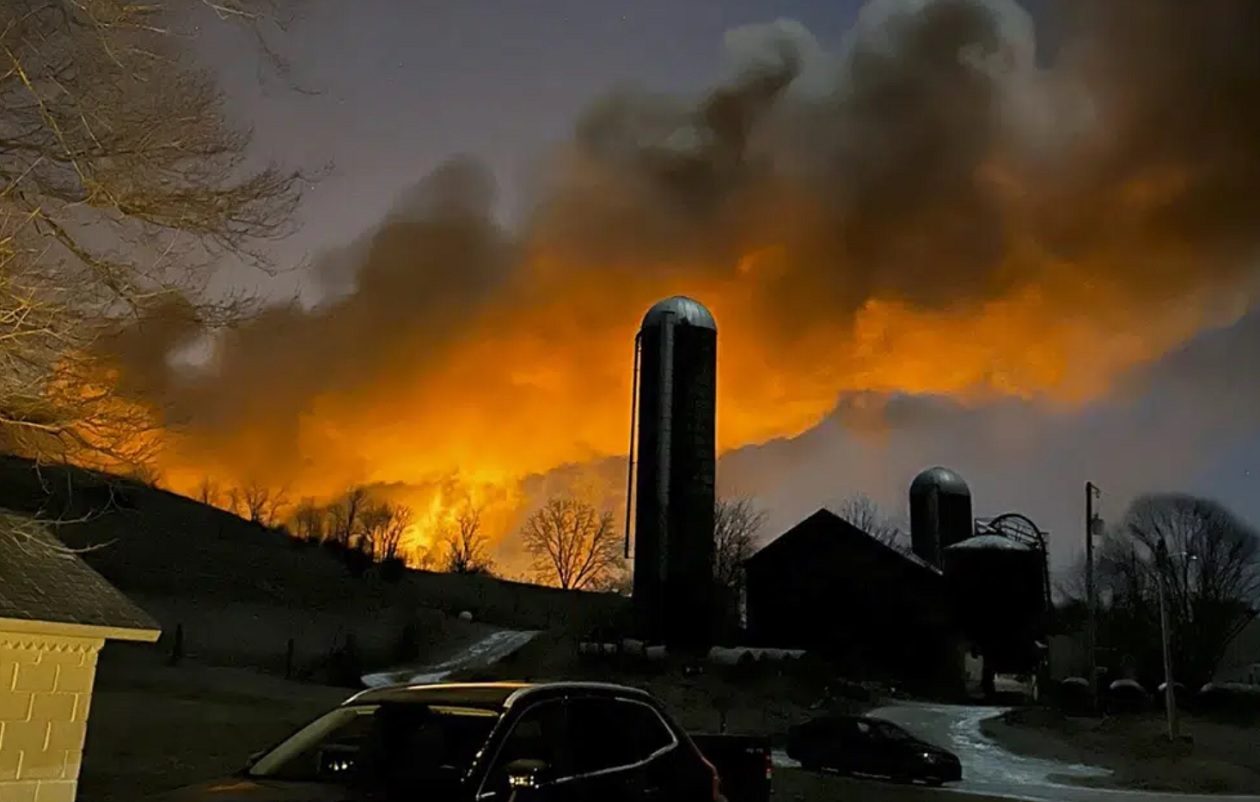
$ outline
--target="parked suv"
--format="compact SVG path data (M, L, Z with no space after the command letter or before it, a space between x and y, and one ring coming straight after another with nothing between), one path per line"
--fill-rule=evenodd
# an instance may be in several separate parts
M559 682L538 684L500 683L403 686L368 690L358 694L254 759L235 778L176 791L168 799L186 802L283 802L300 799L312 802L339 802L346 799L425 800L460 802L716 802L722 797L717 771L652 696L638 689L599 683Z

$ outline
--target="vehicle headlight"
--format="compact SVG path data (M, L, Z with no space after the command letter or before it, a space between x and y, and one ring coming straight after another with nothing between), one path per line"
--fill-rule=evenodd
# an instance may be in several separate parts
M939 754L930 752L924 752L920 755L925 761L933 763L941 761L941 756Z

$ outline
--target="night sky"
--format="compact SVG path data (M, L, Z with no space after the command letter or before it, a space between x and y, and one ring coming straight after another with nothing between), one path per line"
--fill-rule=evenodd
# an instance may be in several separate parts
M798 19L824 42L838 42L861 5L853 0L822 3L803 0L637 0L633 4L582 0L474 0L356 0L352 3L324 1L277 42L293 65L295 82L320 92L312 97L286 90L274 77L259 81L258 62L248 39L218 25L204 26L201 45L209 61L220 70L241 118L256 126L258 154L315 166L331 160L335 171L312 192L304 214L305 229L284 247L295 254L345 242L381 218L397 194L453 155L470 154L491 166L499 177L505 215L520 207L513 197L527 182L530 168L549 145L567 137L582 108L611 88L627 82L665 91L700 91L720 76L723 32L739 26L782 18Z
M721 76L723 32L744 24L788 18L800 21L826 46L835 48L860 8L857 0L636 0L632 3L592 0L341 0L318 3L308 17L276 41L293 63L293 80L317 93L296 92L261 72L249 39L218 25L205 26L198 44L205 59L221 73L235 113L255 127L258 158L314 167L331 161L331 173L312 189L301 213L301 230L277 251L280 262L294 265L328 248L347 243L382 217L398 194L453 155L470 154L490 165L498 178L505 220L520 214L531 168L550 145L563 140L585 105L614 86L630 83L667 91L698 91ZM1123 405L1057 427L1056 450L1043 466L1021 464L1014 477L1052 472L1057 502L1013 485L1012 471L994 469L1014 498L1048 514L1050 528L1073 528L1084 496L1072 489L1087 479L1071 463L1071 443L1092 430L1140 414ZM1206 491L1260 522L1260 498L1252 468L1258 445L1253 437L1215 454L1207 467L1172 470L1180 488ZM272 279L231 269L224 281L262 289L278 298L311 288L309 277L298 270ZM774 521L787 524L803 510L790 508ZM1156 397L1135 402L1139 407L1164 404ZM1061 562L1072 546L1055 548Z

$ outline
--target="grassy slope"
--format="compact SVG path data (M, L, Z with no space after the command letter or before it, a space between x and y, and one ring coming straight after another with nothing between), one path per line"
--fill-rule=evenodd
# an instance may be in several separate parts
M1194 718L1183 718L1182 732L1192 737L1192 744L1168 744L1163 715L1120 716L1097 719L1064 717L1041 709L1016 710L981 724L984 733L1015 753L1064 761L1098 765L1116 772L1113 777L1088 781L1089 784L1154 791L1227 794L1260 794L1260 728L1235 726Z
M430 608L451 614L471 609L479 621L507 626L538 628L596 626L615 613L622 601L606 595L574 593L487 578L411 572L396 584L351 575L341 563L321 550L194 500L137 483L71 468L53 466L36 470L25 460L0 456L0 506L64 521L57 531L70 546L89 548L83 558L123 591L137 595L191 598L209 605L219 602L254 602L308 610L353 608L371 610Z

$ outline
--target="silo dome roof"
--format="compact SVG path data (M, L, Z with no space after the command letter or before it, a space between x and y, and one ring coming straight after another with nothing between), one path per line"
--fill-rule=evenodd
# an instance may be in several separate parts
M973 551L978 550L1001 551L1029 551L1030 549L1027 545L1000 535L977 535L948 546L945 551Z
M941 492L962 495L970 495L970 491L966 482L955 472L947 468L937 466L923 471L916 476L911 485L910 490L912 494L926 491L934 487Z
M667 317L675 317L692 326L717 331L716 320L706 307L694 299L684 296L674 296L658 302L648 311L643 319L641 329L661 325Z

